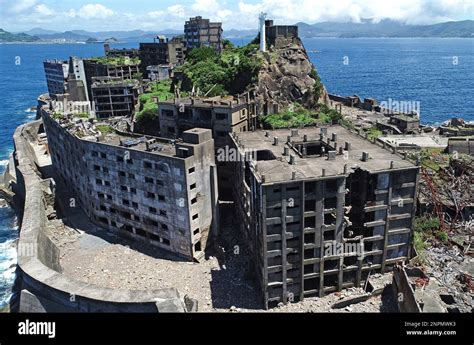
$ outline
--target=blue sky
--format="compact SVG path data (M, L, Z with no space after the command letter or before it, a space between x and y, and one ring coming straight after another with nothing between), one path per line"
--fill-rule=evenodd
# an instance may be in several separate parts
M374 20L391 19L402 21L412 24L429 24L453 20L474 19L474 0L238 0L234 1L228 0L109 0L102 1L86 0L0 0L0 27L8 31L25 31L35 27L60 31L79 29L94 31L105 30L129 30L138 29L154 31L166 29L181 29L185 20L192 16L201 15L214 21L223 21L224 30L257 28L257 12L264 11L279 23L293 24L300 21L312 23L324 21L357 22L364 18L373 18Z

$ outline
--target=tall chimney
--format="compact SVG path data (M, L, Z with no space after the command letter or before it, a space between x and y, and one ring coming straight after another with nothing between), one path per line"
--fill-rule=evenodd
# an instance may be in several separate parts
M266 36L265 29L266 31L265 22L267 14L263 12L261 12L259 16L260 32L260 51L265 52L266 52L266 40L265 38Z

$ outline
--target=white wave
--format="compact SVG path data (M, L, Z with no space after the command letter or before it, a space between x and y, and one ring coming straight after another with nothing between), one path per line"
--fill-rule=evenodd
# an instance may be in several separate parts
M7 160L0 160L0 166L6 166L9 162L8 158Z

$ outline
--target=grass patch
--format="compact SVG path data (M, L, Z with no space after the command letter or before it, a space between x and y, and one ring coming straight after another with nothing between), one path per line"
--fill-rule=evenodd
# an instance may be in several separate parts
M88 60L100 63L106 65L112 65L116 66L125 65L137 65L141 62L139 58L137 57L129 58L131 57L118 56L120 57L95 57L88 59Z
M429 246L429 240L433 238L433 233L440 234L440 220L436 217L423 216L421 217L416 217L414 222L414 226L413 245L419 257L416 261L419 264L424 264L426 260L425 259L425 251ZM448 234L444 233L446 236Z
M383 132L378 129L374 127L371 127L367 132L367 136L368 140L373 141L377 139L383 135Z
M109 125L96 125L96 129L102 133L105 134L111 133L115 133L115 131L113 127Z
M88 113L82 112L84 113L80 113L74 114L75 117L82 118L89 118L90 114Z
M172 84L171 80L167 79L159 82L152 83L150 86L150 91L143 94L139 97L141 105L141 110L136 114L135 119L139 124L143 124L147 122L156 118L158 114L158 106L154 100L155 98L159 101L164 101L170 98L174 95L171 89Z

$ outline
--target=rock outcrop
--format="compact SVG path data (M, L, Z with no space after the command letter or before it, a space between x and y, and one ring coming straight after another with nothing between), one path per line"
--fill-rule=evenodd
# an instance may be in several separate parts
M295 39L293 42L283 47L278 48L272 47L267 53L261 53L263 57L263 65L259 73L257 85L255 86L256 92L256 101L264 107L264 113L273 113L287 108L292 104L296 102L307 108L313 108L319 103L326 103L328 99L326 90L320 81L315 68L310 61L306 51L300 39ZM320 86L320 96L317 100L315 86L318 82Z

